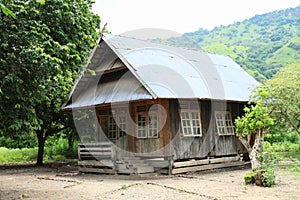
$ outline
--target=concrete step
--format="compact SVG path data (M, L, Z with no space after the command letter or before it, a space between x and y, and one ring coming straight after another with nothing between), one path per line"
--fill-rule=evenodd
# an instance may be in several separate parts
M141 164L145 164L149 165L142 160L124 160L124 163L129 164L137 164L135 165Z
M136 156L129 156L127 157L122 157L122 160L128 161L127 160L129 161L130 160L141 160L141 158Z
M136 168L135 169L135 173L139 174L146 173L153 173L154 171L154 167L150 166L140 166Z
M126 165L128 164L117 164L116 167L116 171L121 174L132 174L134 173L134 169L128 166Z
M123 157L122 161L118 161L117 167L116 168L119 174L120 173L131 174L136 173L134 174L150 173L154 172L154 167L149 165L150 164L144 163L146 162L139 157Z

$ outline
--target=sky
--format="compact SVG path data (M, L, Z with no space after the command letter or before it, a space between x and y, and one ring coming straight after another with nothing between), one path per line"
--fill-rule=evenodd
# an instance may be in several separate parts
M250 18L258 14L262 14L273 11L292 7L296 7L300 5L300 0L97 0L92 10L96 13L100 15L101 21L101 26L107 23L106 29L116 35L119 34L137 29L154 28L168 30L181 34L188 32L193 32L201 28L210 30L217 26L223 25L227 25Z

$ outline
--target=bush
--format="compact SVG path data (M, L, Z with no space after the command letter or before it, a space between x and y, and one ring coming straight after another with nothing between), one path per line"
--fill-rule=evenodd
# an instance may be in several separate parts
M274 170L272 169L268 169L262 173L262 178L263 176L262 183L264 187L270 187L274 185L275 185L275 177Z
M248 184L252 184L254 183L259 186L270 187L274 185L275 185L275 175L274 171L275 165L278 161L278 160L277 156L273 153L262 152L264 153L258 153L257 157L260 161L261 165L261 169L259 170L254 170L245 174L244 179L245 183ZM268 143L263 144L266 148L270 148L270 144Z
M13 149L9 149L4 147L0 147L0 163L15 163L24 162L33 161L36 159L37 155L37 148L31 148Z
M246 184L251 184L255 183L255 178L254 180L255 172L251 171L247 173L246 173L244 177L244 179Z
M5 147L11 149L20 148L32 148L36 146L37 146L37 140L35 135L33 134L24 134L20 135L14 134L16 135L6 136L0 136L0 147Z
M74 142L73 147L69 149L68 141L67 139L62 137L58 138L53 137L46 141L44 155L44 161L53 160L59 160L72 159L77 158L77 142ZM32 162L36 161L38 150L35 146L35 148L12 148L12 149L4 147L0 147L0 163L16 163L27 162L31 161Z
M65 138L61 137L59 138L48 138L50 139L46 141L45 148L45 153L44 155L46 159L62 160L68 158L76 158L77 156L77 144L75 141L72 148L70 149L68 144L68 140Z

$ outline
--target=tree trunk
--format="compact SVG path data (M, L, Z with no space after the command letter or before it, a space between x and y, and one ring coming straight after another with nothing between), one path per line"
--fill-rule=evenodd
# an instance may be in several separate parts
M74 134L71 130L68 135L68 146L69 150L72 150L73 149L74 139Z
M255 169L257 170L261 169L261 164L259 160L258 160L256 156L257 156L257 155L260 151L255 147L260 145L260 139L256 138L255 141L254 145L250 154L249 154L252 170L256 170Z
M45 142L44 131L42 130L37 132L36 132L38 140L38 152L36 165L38 166L42 166L43 165L44 149Z
M259 160L257 158L257 154L261 152L262 151L263 137L263 128L260 128L256 134L255 133L255 138L254 145L251 147L249 143L245 137L244 138L240 132L238 135L238 137L240 141L246 149L249 155L250 160L252 169L257 169L257 170L261 169L261 164Z

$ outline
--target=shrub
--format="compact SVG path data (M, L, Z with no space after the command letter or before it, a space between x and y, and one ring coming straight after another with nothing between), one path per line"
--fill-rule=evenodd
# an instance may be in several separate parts
M45 148L45 153L44 158L48 159L61 160L68 158L77 158L77 142L74 142L73 147L71 148L69 148L68 141L67 139L62 137L58 138L52 137L54 138L50 138L46 141Z
M262 185L265 187L270 187L274 185L275 185L275 177L274 170L272 169L268 169L262 173Z
M0 163L13 163L24 162L33 161L36 159L37 155L37 148L31 148L13 149L9 149L4 147L0 147Z
M255 172L251 171L247 173L246 173L244 177L244 179L246 184L251 184L255 183L255 178L254 180Z
M44 161L53 160L59 160L72 159L77 158L77 143L79 142L74 142L73 148L69 148L67 139L62 137L56 138L52 137L51 139L51 136L47 142L46 140L44 156ZM37 147L33 148L21 148L23 149L16 148L12 148L12 149L4 147L0 147L0 163L18 163L32 161L34 162L36 160L38 152L38 148Z
M275 165L278 161L277 156L273 153L262 152L264 153L258 153L257 157L260 161L261 165L261 169L259 170L254 170L250 172L247 173L244 177L245 183L248 184L252 184L254 183L259 186L270 187L274 185L275 185L275 175L274 171ZM269 148L271 146L267 145L270 143L265 143L265 146Z

